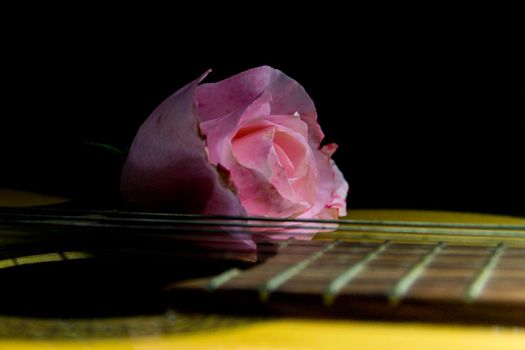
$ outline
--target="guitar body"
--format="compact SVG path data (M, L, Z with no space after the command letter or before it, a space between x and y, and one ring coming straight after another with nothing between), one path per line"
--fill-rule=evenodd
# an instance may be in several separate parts
M521 327L444 323L428 323L409 321L388 321L317 318L279 317L246 313L242 315L229 315L224 313L184 312L176 310L157 312L153 311L111 315L80 317L49 313L37 316L30 314L17 314L15 309L9 314L0 315L0 349L117 349L291 349L419 349L523 349L525 342L525 332ZM387 210L351 210L348 219L362 220L411 221L451 223L524 224L525 219L502 216L475 214L421 211ZM74 265L77 259L84 272L89 271L89 265L81 265L81 261L87 260L91 257L73 251L61 254L33 254L0 260L0 272L24 274L24 268L65 260ZM52 204L63 200L23 192L2 190L0 194L0 206L18 206ZM2 281L1 289L9 289ZM79 299L77 303L85 303L87 299ZM323 239L330 241L330 236L323 235ZM33 293L38 293L39 287L35 286ZM8 294L0 292L0 299Z

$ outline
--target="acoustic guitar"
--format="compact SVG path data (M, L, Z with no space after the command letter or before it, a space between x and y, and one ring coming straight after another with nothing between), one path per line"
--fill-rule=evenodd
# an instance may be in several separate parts
M279 219L200 216L75 208L64 199L4 189L0 193L0 349L172 349L385 349L522 349L525 343L525 272L525 219L481 214L395 210L355 210L338 222L314 220L283 221ZM230 242L250 235L257 243L257 250L238 249ZM275 241L270 238L284 228L294 239ZM301 240L313 230L319 231L312 240Z

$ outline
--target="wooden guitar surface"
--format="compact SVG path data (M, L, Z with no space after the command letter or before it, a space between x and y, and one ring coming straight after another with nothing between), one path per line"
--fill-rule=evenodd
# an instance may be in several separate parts
M466 247L463 242L443 244L437 239L421 244L407 246L379 237L354 241L335 241L336 235L318 234L319 239L305 245L296 242L280 249L297 252L287 255L286 268L274 269L279 263L279 253L262 265L255 267L269 269L266 280L255 282L248 272L230 275L220 273L204 278L189 279L171 284L166 288L173 306L184 302L187 291L195 298L209 296L222 289L222 296L240 298L239 290L242 285L251 292L255 291L255 297L246 307L258 307L262 293L260 287L286 270L308 259L308 264L279 282L275 295L272 288L266 289L266 300L261 305L269 305L276 297L295 307L283 316L264 313L229 314L218 310L211 312L185 312L176 308L164 312L100 317L34 316L10 314L0 315L0 349L172 349L386 349L523 349L525 342L524 320L521 316L520 304L525 296L512 292L513 283L522 284L520 270L524 241L508 238L500 245L497 238ZM506 282L508 294L501 288L496 292L514 299L517 313L503 327L497 319L514 310L493 310L495 324L463 321L459 323L436 323L416 322L409 317L401 321L379 321L373 317L363 320L323 317L323 300L335 308L350 304L340 302L355 293L368 298L366 276L346 272L361 261L366 261L359 272L375 268L375 277L388 272L390 284L373 284L377 289L374 295L383 298L376 310L383 312L414 293L428 296L425 289L430 285L421 282L423 278L435 278L436 274L453 282L462 281L461 285L454 283L440 295L448 295L448 301L466 301L470 304L489 296L483 294L493 278L515 276ZM525 219L493 215L399 210L351 210L348 219L363 220L412 221L444 223L525 224ZM70 251L59 254L28 254L24 256L0 258L0 270L22 271L24 267L54 261L80 261L91 258L79 252ZM23 193L3 191L0 204L12 206L14 199L22 205L34 203L45 204L59 200ZM327 284L346 273L346 284L327 298ZM461 307L461 303L444 304L442 300L428 308L419 308L422 313L436 314L431 308ZM443 276L441 270L431 270L433 265L452 263L450 273ZM299 304L294 301L292 292L299 284L304 292ZM315 280L305 290L301 276L309 276ZM396 265L397 276L392 275L384 268ZM465 250L474 258L460 263ZM0 283L0 290L8 290L10 286ZM214 286L210 292L210 281L221 281ZM482 291L474 284L483 282ZM0 300L8 294L0 291ZM322 266L331 267L323 273ZM340 251L351 252L338 256ZM458 312L450 308L450 313Z

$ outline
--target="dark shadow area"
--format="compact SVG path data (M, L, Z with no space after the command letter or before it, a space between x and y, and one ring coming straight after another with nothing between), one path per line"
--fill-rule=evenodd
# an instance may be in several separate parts
M0 301L0 315L54 318L100 318L142 315L158 315L166 312L167 305L164 287L174 281L214 275L234 266L242 265L231 261L179 260L149 256L140 258L126 256L100 257L93 259L65 261L23 265L0 269L0 276L3 286Z
M350 208L397 208L463 210L524 215L525 174L522 166L525 102L523 57L510 38L468 37L463 32L388 28L349 31L342 28L325 36L296 33L282 38L265 50L247 46L241 39L231 35L199 45L188 40L161 47L161 40L122 37L117 43L80 37L70 42L58 36L44 42L37 36L23 46L16 40L2 68L3 84L6 91L2 96L2 124L0 142L2 165L0 185L71 196L91 204L118 203L120 168L125 157L85 143L90 142L110 144L125 152L132 142L136 130L154 108L171 94L209 68L214 69L206 81L216 81L255 66L267 64L280 69L301 83L314 99L327 142L340 144L334 158L352 186L348 201Z

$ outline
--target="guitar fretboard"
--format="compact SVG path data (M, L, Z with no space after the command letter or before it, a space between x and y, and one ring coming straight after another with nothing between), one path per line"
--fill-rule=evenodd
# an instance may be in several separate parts
M174 303L180 305L189 303L216 307L223 311L248 312L260 311L288 315L389 319L394 318L423 320L525 323L525 249L498 244L491 246L476 246L448 245L443 242L427 244L392 243L388 241L373 243L334 241L291 241L284 244L276 255L264 263L246 270L232 269L210 278L187 281L171 285L168 289Z
M114 250L124 249L124 255L137 254L152 257L168 257L184 271L191 270L196 263L206 268L209 277L174 283L165 288L168 297L177 309L198 308L227 312L280 314L294 316L334 317L483 322L525 324L525 273L521 270L525 265L525 224L499 224L366 220L287 220L272 218L201 216L163 213L145 213L110 211L36 210L5 210L0 213L0 238L6 242L6 260L12 266L21 259L12 252L19 250L21 244L37 242L36 250L31 250L31 257L40 259L56 249L95 252L97 257L115 256ZM283 233L296 238L286 241L260 241ZM219 272L223 260L236 267ZM315 241L300 240L318 231ZM40 242L47 242L48 248L42 247Z

